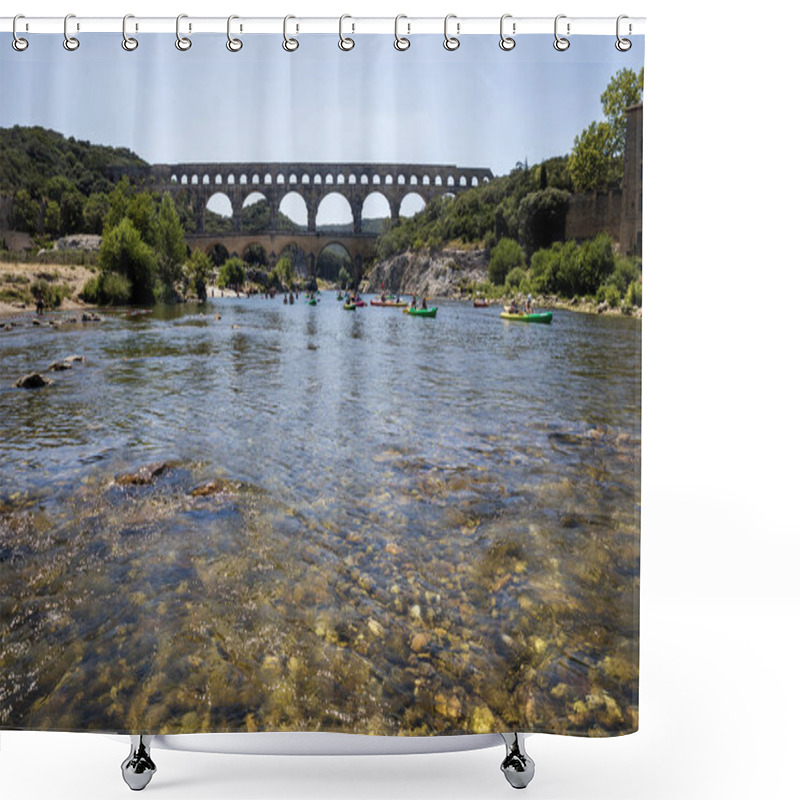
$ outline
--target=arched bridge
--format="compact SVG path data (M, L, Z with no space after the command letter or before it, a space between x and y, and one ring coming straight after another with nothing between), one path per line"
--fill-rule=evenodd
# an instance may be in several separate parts
M485 168L469 168L438 164L318 163L291 162L287 163L203 163L159 164L146 167L111 167L111 176L115 181L126 175L136 184L145 184L160 192L169 191L186 193L196 216L196 235L205 234L205 213L208 202L216 194L224 194L231 202L234 232L241 232L244 203L254 193L262 195L270 207L269 226L262 234L278 232L278 214L282 201L290 194L300 195L307 209L307 232L315 233L317 212L322 201L331 194L342 195L349 204L352 213L354 234L362 234L362 211L366 198L375 193L382 195L388 202L391 219L398 219L403 198L411 194L419 195L425 203L437 195L455 194L490 180L493 172Z

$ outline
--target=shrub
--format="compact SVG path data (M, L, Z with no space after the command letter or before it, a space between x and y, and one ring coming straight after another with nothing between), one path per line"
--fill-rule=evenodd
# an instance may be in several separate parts
M51 308L59 307L65 297L69 297L71 293L70 287L66 284L54 284L45 279L39 279L31 284L30 291L33 298L42 296L45 306Z
M515 241L509 238L502 238L491 251L489 267L489 278L495 285L504 285L507 275L514 267L521 267L524 263L524 255L521 246Z
M616 308L619 304L621 300L621 294L615 285L612 284L605 287L605 294L604 299L612 308Z
M116 272L105 272L89 279L84 286L79 295L85 302L101 305L124 305L130 302L132 294L131 281L125 276Z
M152 302L156 261L155 253L143 240L131 220L124 218L119 224L104 234L99 253L99 262L104 275L116 273L126 278L130 302L148 304ZM112 284L115 288L114 297L119 297L123 282L117 281Z
M224 288L231 286L241 286L245 280L245 264L240 258L229 258L220 269L217 280L217 287Z
M641 308L642 304L642 284L640 280L630 282L625 297L625 303L629 306L637 306Z
M517 288L521 288L522 283L526 281L528 274L526 270L522 267L514 267L506 276L505 285L510 289Z

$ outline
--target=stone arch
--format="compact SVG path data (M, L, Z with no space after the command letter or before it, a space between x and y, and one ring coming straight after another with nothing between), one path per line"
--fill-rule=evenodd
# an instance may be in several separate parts
M376 174L376 175L373 176L372 183L374 185L380 185L381 181L380 176Z
M351 185L356 185L357 181L356 175L351 173L348 177L348 184Z
M442 186L443 184L442 179L440 175L436 175L435 177L434 184L436 186Z
M191 179L191 185L198 185L198 175L194 174Z
M479 184L478 178L474 175L471 180L471 186L476 188Z
M271 173L267 173L265 176L264 180L264 184L267 185L271 185L273 182L273 178Z
M185 174L183 174L180 181L181 185L188 185L189 181L189 177Z
M205 185L210 185L211 182L208 174L204 174L202 180L202 184Z
M345 245L337 241L331 241L322 248L317 256L317 268L316 272L318 276L330 281L338 282L340 269L344 267L351 277L353 276L353 259L351 253ZM333 258L327 257L329 253Z
M363 185L368 185L369 183L369 179L367 175L363 173L360 177L360 184Z
M455 181L452 175L447 176L447 186L450 187L455 186Z
M311 180L308 174L304 173L301 178L301 184L304 185L309 185Z
M176 184L180 181L178 181L178 176L175 174L173 174L170 179L170 182L174 184Z
M385 182L384 180L385 185L392 185L394 182L393 177L390 173L385 176Z
M340 173L339 173L336 178L336 184L339 185L345 185L346 181L344 174Z
M325 185L333 185L334 183L334 178L332 174L328 173L325 177Z
M334 225L336 230L341 230L341 226L345 224L347 232L354 232L354 216L351 204L344 195L336 191L330 191L322 198L317 209L315 227L317 231L330 230Z
M430 178L428 175L424 175L422 179L422 185L427 186L431 185L430 184Z
M252 175L251 183L255 185L260 183L260 177L257 173Z
M418 179L416 175L411 175L409 181L409 185L413 185L414 186L418 185Z
M318 173L317 172L314 176L313 183L316 185L321 185L323 182L322 176Z
M285 183L285 179L283 173L279 173L276 178L276 184L280 185L284 185Z
M222 191L217 191L209 195L205 200L204 223L205 231L209 233L225 233L234 231L234 209L230 198L226 192Z
M210 242L205 247L205 252L209 257L214 265L218 267L222 265L230 256L230 254L226 247L220 242Z
M466 177L462 175L460 178L459 183L460 187L464 187L468 186Z
M261 233L271 228L272 222L268 200L262 191L251 191L245 198L242 204L241 215L242 219L241 226L242 231L250 233Z
M296 226L303 230L308 230L309 216L307 203L301 194L296 191L290 191L283 195L279 207L279 213L284 215ZM280 217L275 223L276 229L282 229L286 224Z
M292 173L289 177L289 184L294 185L298 184L298 179L296 174Z
M242 174L239 179L239 184L242 185L247 185L248 183L248 178L246 174Z
M388 198L381 191L377 190L368 194L364 199L361 214L363 227L363 221L367 219L378 219L391 218L391 204Z
M231 173L230 172L227 178L227 184L230 185L234 185L235 183L235 176Z
M400 185L404 185L406 184L406 180L405 176L401 174L397 178L397 184Z
M426 204L424 199L418 192L409 192L403 196L399 209L399 215L403 217L412 216L424 209Z

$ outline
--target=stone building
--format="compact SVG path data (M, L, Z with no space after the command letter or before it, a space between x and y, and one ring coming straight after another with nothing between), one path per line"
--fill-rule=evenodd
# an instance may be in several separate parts
M619 239L623 252L641 257L642 253L642 194L643 172L643 103L641 102L626 109L627 120L622 191L622 208Z

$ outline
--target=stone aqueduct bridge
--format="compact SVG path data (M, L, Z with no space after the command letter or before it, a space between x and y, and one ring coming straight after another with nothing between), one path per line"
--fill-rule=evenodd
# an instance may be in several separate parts
M193 163L111 168L111 179L118 180L125 174L136 184L145 184L160 192L168 191L186 193L196 214L196 233L186 236L189 247L207 250L220 243L230 252L241 252L248 243L262 244L268 253L277 256L288 245L297 244L311 261L311 272L320 252L329 244L338 243L347 249L357 266L374 252L375 234L362 232L362 211L365 200L373 193L383 195L388 202L392 220L398 219L402 200L410 194L418 194L425 203L437 195L455 194L490 180L493 172L485 168L468 168L437 164L297 163ZM353 219L353 232L332 234L316 231L316 216L321 202L331 194L342 195L349 204ZM227 196L232 205L233 233L207 234L205 230L205 211L211 196L221 193ZM307 232L279 231L276 224L281 203L286 196L293 193L299 195L305 203L308 219ZM244 201L256 191L265 197L270 209L270 229L260 232L241 232Z

